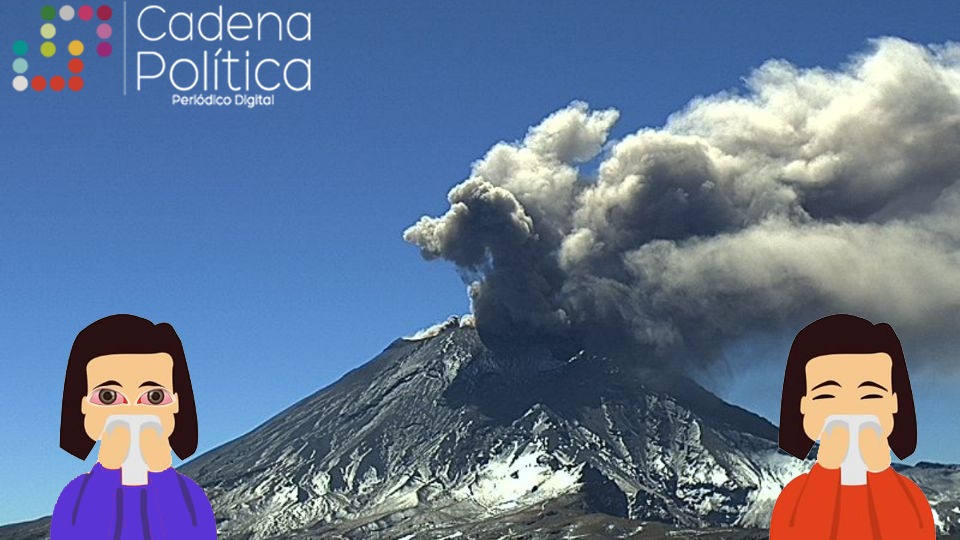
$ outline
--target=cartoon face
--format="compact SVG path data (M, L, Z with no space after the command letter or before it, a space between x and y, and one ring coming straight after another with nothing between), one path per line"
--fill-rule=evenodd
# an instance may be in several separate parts
M92 441L100 439L107 417L117 414L153 414L160 418L164 437L169 438L174 429L174 416L179 410L179 403L173 387L173 358L167 353L147 354L113 354L95 357L86 365L87 383L87 394L82 398L81 411L84 417L84 429Z
M805 367L806 377L806 393L801 397L800 410L803 417L803 430L811 440L818 440L826 417L835 414L873 414L879 418L884 438L889 437L894 427L893 415L898 411L897 395L892 390L892 357L886 353L865 354L830 354L811 358Z

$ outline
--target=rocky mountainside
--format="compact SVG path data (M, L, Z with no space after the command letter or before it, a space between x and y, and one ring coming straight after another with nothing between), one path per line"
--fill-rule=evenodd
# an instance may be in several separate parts
M472 327L459 325L455 319L427 338L397 340L371 361L286 410L243 437L192 460L180 469L205 488L216 512L222 538L558 538L562 537L627 538L685 537L719 532L723 538L764 538L772 507L783 485L812 466L777 450L777 428L757 415L724 402L684 376L637 368L582 352L570 358L552 358L548 353L498 354L485 347ZM924 464L900 469L924 488L943 534L960 531L960 470L955 466ZM43 537L43 521L0 528L0 537Z

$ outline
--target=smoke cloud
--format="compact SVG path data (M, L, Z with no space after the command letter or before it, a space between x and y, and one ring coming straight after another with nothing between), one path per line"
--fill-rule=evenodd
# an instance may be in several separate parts
M470 176L448 193L450 208L442 217L423 217L402 235L428 259L451 260L467 277L476 327L486 340L571 344L610 350L649 351L652 358L708 361L726 341L765 327L794 330L821 316L841 311L891 323L899 334L934 340L957 334L960 317L960 44L923 46L895 38L880 38L838 70L800 68L780 59L768 61L745 78L746 90L696 98L659 128L642 128L618 141L607 141L619 114L615 109L593 110L581 100L549 115L517 142L499 142L472 165ZM579 169L599 155L599 168L589 175Z

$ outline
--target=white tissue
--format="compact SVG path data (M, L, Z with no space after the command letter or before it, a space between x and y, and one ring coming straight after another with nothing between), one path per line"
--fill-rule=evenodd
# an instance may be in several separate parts
M104 433L109 433L115 426L124 425L128 427L130 434L130 443L128 452L122 464L121 473L121 480L123 485L146 485L148 481L148 468L140 448L140 433L142 429L149 428L154 429L162 435L162 428L159 417L155 415L112 415L106 419Z
M873 429L881 436L882 432L878 417L874 415L863 415L848 414L844 415L830 415L825 419L823 432L829 433L832 428L839 425L843 425L847 427L849 435L848 449L845 457L841 463L841 485L862 485L866 484L867 467L859 450L859 433L862 429L869 428Z

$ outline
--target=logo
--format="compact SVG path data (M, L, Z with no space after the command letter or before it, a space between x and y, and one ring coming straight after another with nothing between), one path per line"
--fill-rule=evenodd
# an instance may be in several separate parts
M12 88L17 92L78 92L91 85L92 77L101 77L103 60L116 52L122 62L122 95L127 97L129 84L136 94L170 91L170 104L178 106L237 106L249 109L275 105L279 95L312 91L312 13L293 6L249 12L218 4L197 11L169 9L163 5L149 3L135 7L132 19L128 19L126 0L115 2L117 13L108 5L46 5L30 8L27 17L35 21L24 34L12 38L13 63L1 62L13 68ZM111 38L122 43L115 52ZM68 2L89 0L44 0ZM10 51L5 43L0 50Z
M110 21L113 16L112 8L104 4L95 9L87 4L76 8L65 4L58 9L48 4L40 9L39 36L16 40L13 44L14 59L12 65L15 75L11 84L16 92L23 92L30 88L38 92L49 90L59 92L66 88L77 93L84 88L84 59L93 57L94 53L101 58L109 57L113 51L110 41L113 31ZM55 40L56 36L67 34L67 30L72 30L68 35L93 35L97 38ZM41 74L30 75L34 70L53 74L48 77ZM87 48L88 43L96 46L91 50ZM58 48L58 41L62 46L66 41L65 46ZM77 24L83 29L77 31Z

